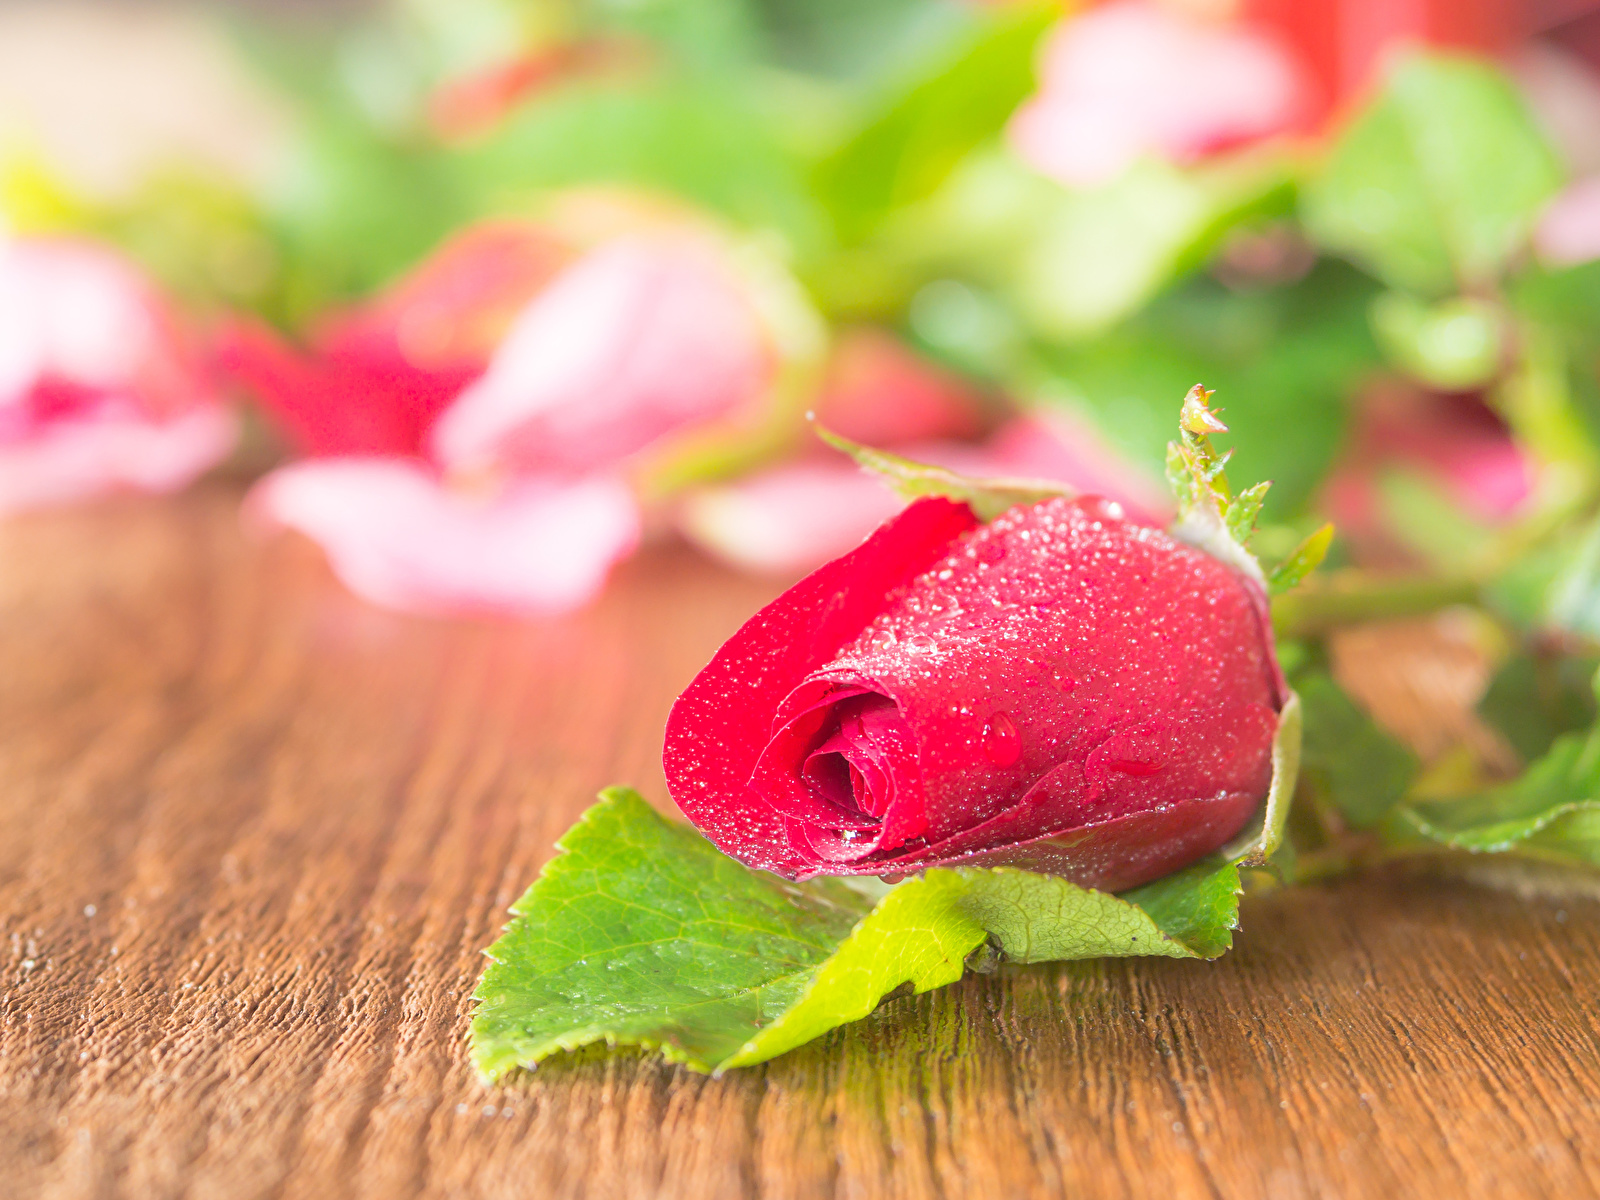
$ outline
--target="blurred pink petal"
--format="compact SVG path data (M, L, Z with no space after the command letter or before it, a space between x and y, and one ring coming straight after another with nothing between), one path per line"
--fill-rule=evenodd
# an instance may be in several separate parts
M784 465L729 485L701 490L686 499L681 516L683 530L690 540L716 557L736 567L765 574L799 575L848 551L905 505L884 483L843 458Z
M92 243L52 238L0 239L0 511L64 502L122 488L164 491L179 488L229 453L236 432L232 419L218 404L160 296L130 264Z
M631 237L605 244L565 270L525 309L497 351L487 373L441 416L432 433L433 454L450 468L470 471L494 464L579 470L615 463L675 429L722 415L763 394L776 367L757 310L728 267L699 240Z
M1592 176L1571 184L1547 206L1535 230L1534 243L1540 259L1550 266L1559 267L1573 266L1600 258L1600 176Z
M1173 516L1172 500L1165 484L1119 455L1086 420L1064 411L1040 409L1003 425L986 446L990 465L983 474L1049 480L1066 484L1080 492L1099 495L1118 501L1134 521L1159 527L1165 526Z
M1501 419L1478 396L1438 394L1392 384L1371 389L1363 400L1349 446L1323 485L1320 505L1348 539L1368 556L1392 554L1391 535L1385 526L1379 484L1384 473L1398 469L1416 472L1431 480L1466 514L1484 523L1497 524L1513 518L1533 493L1534 465L1513 440Z
M1183 164L1233 145L1290 129L1309 107L1309 88L1295 59L1271 37L1244 26L1212 23L1158 4L1119 0L1063 21L1047 38L1040 61L1040 91L1014 115L1007 132L1014 149L1037 170L1069 186L1090 187L1112 181L1147 154Z
M20 510L87 499L109 491L127 489L158 493L179 490L228 454L237 435L233 415L218 407L206 405L166 419L124 414L70 417L48 423L23 440L0 440L0 515Z
M221 369L251 392L305 453L315 455L418 454L431 424L483 370L518 314L564 263L567 253L551 233L532 221L498 220L474 224L448 240L416 269L378 296L322 322L307 352L291 346L264 325L236 320L219 338L214 352Z
M402 611L552 613L575 609L598 595L613 564L636 548L641 520L632 493L624 483L604 474L561 483L538 479L519 480L489 498L448 489L423 463L399 458L329 458L292 464L269 474L251 494L251 509L269 522L298 530L322 545L337 576L354 592L375 603Z
M815 416L824 427L863 445L888 446L947 438L975 438L986 426L983 399L964 379L928 361L888 331L868 325L844 330L836 341L822 391L815 405Z

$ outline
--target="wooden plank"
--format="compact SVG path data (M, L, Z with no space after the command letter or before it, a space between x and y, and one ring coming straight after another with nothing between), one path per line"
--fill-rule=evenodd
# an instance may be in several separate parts
M633 1055L582 1055L491 1091L477 1083L463 1053L469 994L506 905L532 878L558 835L604 783L633 782L660 803L659 732L670 699L729 631L773 590L663 549L631 563L596 610L554 622L425 622L374 612L340 592L308 545L246 537L232 492L218 487L178 501L127 501L0 526L0 1194L23 1197L819 1197L1098 1196L1339 1197L1423 1193L1467 1197L1600 1196L1600 1048L1593 999L1600 991L1600 904L1531 900L1413 877L1350 881L1251 900L1237 951L1218 963L1120 962L1012 970L885 1006L875 1017L774 1063L713 1081Z

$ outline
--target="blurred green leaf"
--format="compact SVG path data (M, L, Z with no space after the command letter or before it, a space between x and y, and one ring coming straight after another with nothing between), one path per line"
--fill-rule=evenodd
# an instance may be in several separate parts
M1377 480L1377 497L1384 524L1407 548L1433 567L1445 571L1461 571L1475 566L1495 545L1495 530L1466 513L1458 502L1435 480L1417 471L1395 468L1382 471Z
M1528 269L1511 279L1507 292L1512 309L1522 318L1517 336L1523 348L1517 364L1502 386L1497 402L1522 441L1545 463L1571 463L1588 479L1595 474L1600 454L1600 323L1600 261L1564 270Z
M1374 330L1379 343L1392 363L1420 382L1440 390L1463 391L1482 386L1497 375L1502 353L1501 317L1493 304L1463 296L1430 303L1408 293L1389 291L1375 298L1371 311Z
M1555 559L1555 570L1544 593L1543 614L1545 621L1557 629L1582 635L1592 639L1600 639L1600 519L1596 519L1580 536L1571 538L1559 546L1559 558Z
M815 253L830 237L826 216L810 195L802 165L785 152L759 108L736 81L712 75L700 81L674 76L611 84L581 83L561 88L519 110L489 141L457 152L450 161L475 196L476 206L484 210L515 205L521 197L548 188L591 183L621 184L656 189L703 206L747 228L778 230L801 253Z
M884 100L881 107L850 140L816 165L813 184L817 196L831 212L841 241L852 244L875 230L892 210L933 194L969 152L998 133L1013 110L1034 89L1033 56L1039 37L1061 13L1053 4L1027 3L998 7L973 18L969 32L944 52L939 63Z
M867 82L902 73L928 54L930 47L944 48L955 33L968 27L972 19L971 7L960 0L824 0L752 0L765 34L770 59L788 69L822 76Z
M1041 355L1042 379L1022 381L1017 390L1045 401L1067 403L1091 414L1114 446L1134 460L1160 471L1170 426L1171 399L1199 380L1217 389L1234 456L1229 468L1242 478L1274 481L1263 511L1280 518L1299 513L1327 468L1342 437L1347 417L1346 394L1379 361L1366 314L1374 290L1370 282L1344 265L1326 261L1296 284L1246 293L1232 292L1210 278L1199 277L1158 299L1144 311L1091 343L1046 348Z
M1389 847L1402 853L1443 849L1482 854L1506 854L1569 865L1600 867L1600 728L1558 737L1544 756L1532 763L1524 774L1510 783L1461 797L1413 802L1399 807L1385 820L1380 831Z
M1350 828L1367 829L1377 824L1402 798L1421 768L1416 756L1381 730L1349 697L1325 670L1313 669L1297 675L1293 681L1305 711L1301 775L1315 798L1331 805Z
M1500 732L1526 762L1546 754L1557 737L1585 728L1596 719L1596 702L1591 683L1600 664L1600 657L1589 655L1573 656L1551 652L1518 653L1506 660L1496 672L1478 707L1478 712Z
M1397 62L1376 101L1344 131L1327 163L1304 191L1303 213L1308 230L1326 249L1350 257L1393 287L1436 297L1493 282L1523 243L1542 205L1563 181L1558 163L1510 82L1493 66L1476 60L1437 54L1417 54Z

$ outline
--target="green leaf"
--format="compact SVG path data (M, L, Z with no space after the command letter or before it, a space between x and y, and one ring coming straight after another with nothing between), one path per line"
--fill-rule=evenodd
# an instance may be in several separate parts
M1493 282L1523 243L1539 211L1562 183L1558 163L1510 82L1491 65L1467 58L1437 54L1412 56L1397 63L1377 100L1345 130L1321 174L1304 190L1303 214L1308 231L1328 250L1350 257L1393 287L1436 297Z
M1301 770L1314 797L1331 805L1350 828L1367 829L1377 824L1403 797L1420 770L1420 763L1410 751L1383 732L1348 696L1325 671L1308 671L1296 677L1295 685L1304 705L1304 737Z
M1332 542L1336 528L1328 522L1306 537L1273 571L1268 580L1270 592L1275 595L1289 591L1296 586L1325 559Z
M1285 166L1274 160L1248 158L1189 172L1149 158L1110 183L1089 190L1058 191L1015 259L1008 287L1024 317L1045 338L1069 341L1091 338L1143 307L1158 291L1208 257L1225 232L1249 216L1290 206Z
M558 854L512 909L515 919L487 953L494 962L480 984L472 1033L474 1062L487 1077L598 1041L655 1048L670 1060L704 1071L733 1055L756 1030L787 1010L869 907L868 900L834 880L797 887L769 874L753 872L716 850L693 829L664 820L631 790L610 788L557 845Z
M1059 878L1013 869L934 869L895 888L843 943L791 1010L756 1035L722 1067L744 1066L775 1057L842 1024L869 1016L884 996L902 990L919 993L958 981L966 960L992 936L1007 959L1021 963L1145 955L1184 958L1214 957L1228 949L1237 920L1239 881L1236 867L1212 860L1121 897L1085 889Z
M1380 829L1388 848L1403 853L1436 850L1463 851L1476 854L1507 854L1566 865L1600 867L1600 724L1585 731L1556 738L1549 751L1514 781L1465 796L1414 801L1396 808Z
M891 453L859 445L820 426L816 426L818 437L850 456L857 464L886 480L896 493L909 500L927 496L944 496L967 503L981 522L991 521L1009 508L1058 496L1075 494L1071 489L1046 481L1001 479L981 479L964 476L944 468L916 462Z
M1016 390L1090 414L1108 441L1133 461L1160 471L1171 434L1173 399L1199 379L1215 390L1230 431L1225 444L1234 452L1228 469L1242 480L1272 479L1274 485L1262 512L1278 522L1296 516L1315 491L1345 437L1349 393L1381 362L1367 316L1374 285L1346 264L1326 259L1296 284L1240 293L1202 275L1163 295L1130 320L1093 341L1046 349L1041 364L1045 377L1040 387L1017 380Z
M849 244L865 237L898 207L925 198L942 185L968 153L998 132L1017 105L1034 89L1033 60L1038 38L1059 15L1052 5L1031 3L976 17L962 44L948 49L944 60L888 99L854 136L818 164L813 181L814 193L829 207L842 240Z
M766 1060L869 1013L891 992L929 990L961 979L970 957L990 943L1017 963L1136 954L1209 959L1228 949L1237 920L1240 875L1233 864L1211 859L1119 897L1017 869L935 869L893 888L874 906L855 888L827 879L795 885L745 868L719 853L691 829L665 821L630 790L611 788L562 840L555 857L513 910L515 918L488 953L493 961L477 991L471 1043L478 1068L489 1078L595 1042L653 1048L695 1070L719 1070Z
M1536 631L1560 630L1591 641L1600 640L1600 516L1583 527L1568 531L1550 545L1537 546L1511 564L1490 584L1490 593L1497 607L1518 624Z
M791 1008L753 1036L718 1067L746 1066L772 1058L842 1025L869 1016L884 996L902 987L917 994L953 983L963 976L966 958L984 942L987 933L980 921L963 910L959 902L969 885L959 872L936 870L894 888L817 970Z

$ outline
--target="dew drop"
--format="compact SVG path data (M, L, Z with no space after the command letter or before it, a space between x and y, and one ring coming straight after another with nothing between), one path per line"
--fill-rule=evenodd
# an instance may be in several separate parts
M1009 767L1019 759L1021 753L1020 738L1014 722L1004 712L994 714L985 729L983 737L983 748L986 758L997 767Z
M931 636L921 633L914 633L905 638L905 650L912 654L926 654L931 653L937 649L937 644Z
M1165 764L1159 761L1148 761L1133 759L1114 759L1107 763L1109 769L1138 778L1149 777L1159 773L1164 769Z

